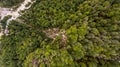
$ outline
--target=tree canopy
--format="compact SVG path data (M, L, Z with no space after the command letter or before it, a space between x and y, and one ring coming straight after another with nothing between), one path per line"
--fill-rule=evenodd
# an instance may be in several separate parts
M11 21L10 25L9 26L9 36L3 35L1 40L2 46L2 51L0 57L0 65L3 67L119 67L120 65L119 60L120 62L120 2L115 2L118 0L36 0L36 2L32 5L30 9L23 12L23 17L22 15L19 19L22 21L16 21L18 20Z

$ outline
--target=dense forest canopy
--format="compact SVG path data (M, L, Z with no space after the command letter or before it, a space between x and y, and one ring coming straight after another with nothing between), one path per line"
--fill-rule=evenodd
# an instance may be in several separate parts
M119 64L120 58L120 1L118 0L36 0L36 1L29 10L23 11L23 16L18 19L22 21L15 20L11 22L9 26L9 36L3 35L1 40L2 46L2 51L0 57L0 65L3 67L120 67L120 62ZM1 23L5 23L5 20L4 22ZM15 0L18 1L20 0Z

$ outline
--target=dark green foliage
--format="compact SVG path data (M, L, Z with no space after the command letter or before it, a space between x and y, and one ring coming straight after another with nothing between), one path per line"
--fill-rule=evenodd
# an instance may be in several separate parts
M120 63L117 61L120 61L120 3L115 3L114 4L112 0L37 0L29 10L25 11L23 16L19 18L25 23L20 23L16 21L12 21L10 25L9 26L9 35L7 36L2 36L1 43L2 41L2 53L0 59L0 63L2 67L120 67ZM58 35L55 34L57 33Z
M9 7L14 6L24 1L25 0L0 0L0 1L3 5L4 6Z
M1 24L3 29L5 29L7 24L7 20L12 16L7 16L2 20L0 22Z

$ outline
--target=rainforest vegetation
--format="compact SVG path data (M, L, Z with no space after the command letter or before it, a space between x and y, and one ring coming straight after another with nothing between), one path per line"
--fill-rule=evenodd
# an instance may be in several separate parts
M9 30L9 35L3 35L1 41L2 50L0 56L0 66L3 67L120 67L120 14L120 1L118 0L36 0L36 2L32 5L30 9L23 11L23 15L18 19L20 20L12 20L8 28ZM18 2L22 0L12 0ZM13 1L11 0L6 0L11 2ZM1 23L5 23L5 20L4 22Z

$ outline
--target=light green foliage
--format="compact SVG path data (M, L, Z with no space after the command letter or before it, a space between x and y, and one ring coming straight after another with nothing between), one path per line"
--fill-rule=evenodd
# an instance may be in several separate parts
M69 37L67 38L71 39L69 40L73 42L77 41L78 37L78 33L77 35L78 32L76 27L71 26L70 29L67 30L67 35L69 35Z
M24 62L24 67L33 67L42 66L45 67L43 66L52 67L70 67L74 66L74 63L72 58L69 53L65 50L58 50L56 51L49 48L45 48L47 49L38 49L34 52L30 53L27 57L27 58Z
M0 63L2 67L120 67L120 63L117 62L120 61L120 2L115 2L115 0L38 0L34 3L30 9L26 10L20 18L24 23L20 23L16 21L12 21L9 26L9 35L7 36L3 35L1 40L2 44L2 51L0 57ZM47 31L45 30L50 31L46 33L49 34L49 32L54 33L53 38L47 35L44 31ZM50 32L54 29L58 29L60 31L56 31ZM60 33L59 32L62 34L58 35L55 33ZM63 30L64 32L60 32Z

